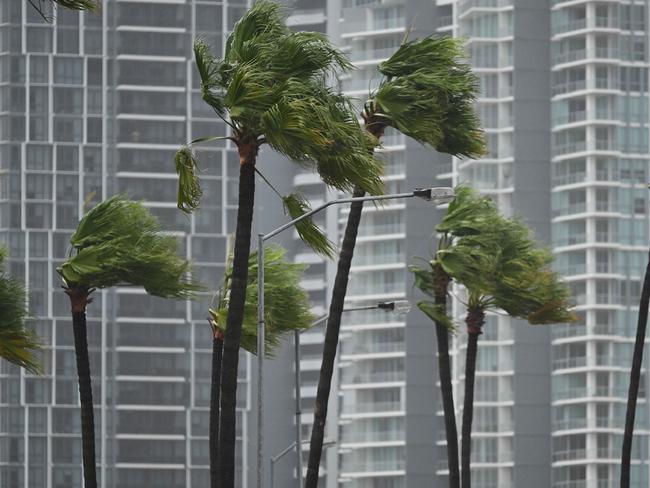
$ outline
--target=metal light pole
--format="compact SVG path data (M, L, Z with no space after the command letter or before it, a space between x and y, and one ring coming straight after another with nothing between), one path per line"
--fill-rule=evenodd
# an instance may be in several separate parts
M295 400L296 409L295 414L295 441L291 446L302 446L303 443L301 433L301 403L302 401L300 388L301 382L301 364L300 334L305 330L294 330L294 364L295 376L294 380ZM397 313L407 313L410 309L410 303L406 300L399 300L388 302L380 302L376 304L365 306L361 306L344 309L343 312L349 312L367 310L380 309ZM296 447L296 465L298 472L297 479L299 488L303 487L302 456L302 451L301 447ZM324 315L315 320L311 325L310 329L323 322L329 318L329 315Z
M285 448L285 449L275 456L271 457L270 462L270 473L271 481L270 488L274 488L274 482L275 478L274 476L275 468L275 463L292 450L297 446L295 442ZM338 442L334 440L327 440L322 443L324 448L330 447L336 444ZM307 441L302 442L307 444Z
M417 188L413 191L408 193L392 194L375 196L340 198L325 203L266 234L258 233L258 308L257 353L258 370L257 413L258 428L257 443L257 488L263 488L264 461L263 456L263 376L265 349L264 284L264 242L280 233L330 206L348 203L412 198L417 197L429 201L446 202L452 200L455 195L453 188L447 187L438 187L436 188Z

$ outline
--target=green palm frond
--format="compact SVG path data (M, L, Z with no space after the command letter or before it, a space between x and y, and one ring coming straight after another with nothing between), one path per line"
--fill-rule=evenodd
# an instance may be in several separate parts
M485 154L485 143L479 120L473 106L479 90L478 80L464 59L463 40L442 36L404 42L391 58L379 65L378 69L385 77L364 107L364 115L367 124L378 124L392 127L421 143L429 145L439 151L457 156L479 157Z
M134 202L118 194L97 205L83 217L71 239L71 243L75 252L57 270L68 287L78 286L93 288L104 288L121 285L128 286L141 286L149 293L156 296L179 298L190 297L201 288L187 276L191 270L191 264L177 255L177 242L175 237L164 234L158 221L141 202Z
M446 312L445 308L441 305L437 305L433 302L429 301L420 301L417 305L420 310L424 313L432 320L437 323L444 325L450 332L455 332L456 328L452 320Z
M324 35L311 32L293 32L286 26L286 13L280 5L267 0L259 0L236 24L228 39L223 60L215 58L204 41L198 40L194 46L203 99L233 128L233 139L239 145L268 143L272 148L302 165L315 168L325 183L345 192L358 187L371 194L380 194L383 190L380 162L374 158L370 150L376 142L369 139L351 113L349 100L326 85L332 74L352 68L344 53L334 47Z
M94 11L100 9L100 3L95 0L52 0L62 7L64 7L73 10L85 10Z
M178 189L177 206L181 211L188 214L195 210L199 207L202 192L198 175L198 163L190 146L183 146L176 154L175 160L176 164L176 171L179 177Z
M336 253L336 247L333 242L329 240L323 231L314 223L312 218L310 217L297 223L295 227L301 239L313 250L317 253L327 258L332 258ZM297 218L311 210L309 203L301 193L293 193L282 198L285 210L293 220Z
M495 204L489 199L466 187L456 187L456 199L451 202L441 223L436 228L443 234L445 245L437 251L434 260L430 262L430 269L413 265L410 269L414 273L416 286L430 296L434 294L434 267L437 263L453 279L468 290L468 306L484 309L501 309L511 316L524 319L533 324L543 324L575 321L575 315L571 310L569 291L558 275L551 270L552 254L546 249L538 245L528 227L521 221L515 218L507 218L500 214Z
M33 353L42 347L37 335L25 327L25 322L28 317L28 311L26 307L26 290L22 283L9 275L4 268L4 260L6 256L6 250L0 246L0 357L33 373L40 373L40 365Z
M194 43L195 60L201 81L201 91L202 99L211 106L221 118L224 114L224 104L220 70L221 64L213 56L207 43L203 39L199 38Z
M462 39L445 36L438 37L426 37L422 39L410 41L406 40L389 59L378 65L378 71L388 78L399 77L409 75L419 70L424 66L434 67L445 66L454 66L458 60L465 58L464 43Z
M285 258L286 252L281 246L273 245L265 248L265 319L266 323L265 338L267 355L271 356L285 333L295 330L303 330L309 328L315 319L310 310L308 295L300 284L305 269L305 265L289 263ZM257 252L252 252L249 259L248 283L241 342L241 347L255 354L257 350L257 308L258 294L257 285L258 259ZM218 294L219 300L216 308L209 310L214 325L224 331L227 320L229 291L232 268L228 266L224 279L224 283Z

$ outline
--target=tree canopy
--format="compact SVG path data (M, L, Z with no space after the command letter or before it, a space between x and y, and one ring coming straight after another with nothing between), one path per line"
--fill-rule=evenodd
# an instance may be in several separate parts
M271 356L278 345L282 335L290 331L309 329L315 318L311 313L308 294L300 285L306 265L287 262L285 258L286 250L276 245L266 246L264 255L265 295L265 339L267 355ZM257 338L258 318L257 314L258 294L257 284L258 256L257 251L250 254L247 292L242 331L241 347L250 352L257 354ZM216 307L210 310L211 324L225 333L229 293L233 269L229 263L225 274L223 284L217 295Z
M538 245L527 226L518 219L503 217L491 199L479 195L473 190L462 186L456 188L456 198L449 206L445 216L436 229L441 235L438 249L429 264L429 269L414 264L411 268L415 275L416 284L425 294L433 296L435 285L434 267L438 265L452 278L467 289L469 307L477 307L483 309L500 309L514 317L522 318L533 324L540 324L575 321L575 316L570 310L568 288L551 269L552 255L549 250ZM418 305L429 317L450 323L431 301L425 300Z
M347 58L320 33L291 31L286 24L286 13L280 5L267 0L258 0L236 24L227 40L224 59L215 58L205 40L199 39L194 44L196 63L201 79L202 98L232 130L232 136L216 137L232 139L241 152L246 148L255 151L261 144L266 144L301 165L315 169L326 184L346 192L358 187L373 194L382 193L381 165L368 150L377 142L363 132L352 112L349 100L326 84L330 76L352 68ZM180 177L179 208L187 213L198 207L201 191L199 185L197 162L191 147L187 146L178 151L176 167ZM194 140L190 145L212 140L206 137Z
M7 254L5 249L0 246L0 357L33 373L40 373L40 365L33 353L41 347L37 334L26 328L25 322L29 315L26 305L26 290L22 283L13 277L5 270L4 263Z
M470 65L465 61L464 40L445 36L433 36L415 40L406 40L389 59L379 64L378 71L383 75L380 84L364 105L363 116L368 127L378 126L380 132L386 126L390 126L421 143L426 144L443 153L476 158L486 154L485 142L479 119L475 111L474 104L479 91L477 76L472 73Z
M130 200L121 195L116 195L95 206L83 217L70 241L71 249L68 258L57 270L67 287L105 288L113 286L142 286L150 294L161 297L178 298L188 298L201 287L188 276L191 270L190 263L177 255L177 241L175 237L163 233L160 223L142 203Z

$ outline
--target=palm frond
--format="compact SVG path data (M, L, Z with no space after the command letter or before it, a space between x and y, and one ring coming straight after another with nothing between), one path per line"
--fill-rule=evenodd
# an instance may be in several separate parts
M454 66L461 59L465 58L464 39L447 36L436 36L411 41L406 40L389 59L379 64L377 69L380 73L389 78L409 75L419 70L424 66L432 67L447 66Z
M54 2L63 7L73 10L84 10L95 11L100 8L100 3L95 0L53 0Z
M314 222L310 216L297 223L295 227L301 239L313 250L317 253L327 258L332 258L336 253L336 246ZM297 193L293 193L283 197L283 202L285 210L293 220L297 218L311 210L309 203L302 194Z
M367 123L391 126L422 144L427 144L439 151L457 156L479 157L485 154L485 143L479 120L473 105L479 91L478 79L472 72L464 57L462 40L448 37L427 37L419 40L407 41L386 61L380 64L378 69L385 77L364 110L364 117Z
M303 330L309 328L315 319L310 310L308 295L300 284L305 269L304 265L287 262L285 258L286 252L281 246L274 245L265 247L264 263L265 283L265 342L267 355L272 356L283 335L294 330ZM248 283L241 342L241 347L252 353L257 354L257 308L258 294L257 285L258 259L257 252L252 252L249 259ZM224 283L218 294L219 300L216 308L210 310L211 319L214 325L224 331L227 323L228 299L232 269L229 265L224 277Z
M199 207L202 192L198 175L198 163L192 150L189 146L183 146L176 154L175 158L176 170L179 177L178 189L177 206L180 210L187 214L191 213Z
M171 298L188 298L202 288L188 276L191 270L191 264L177 255L177 242L174 237L163 233L159 222L142 203L129 200L123 196L117 195L98 205L85 215L71 239L71 243L75 251L57 270L68 287L81 286L93 288L104 288L121 285L128 286L141 286L152 295Z
M371 149L376 140L370 140L361 128L349 108L349 100L327 87L322 79L315 79L308 83L292 80L286 83L283 96L277 103L262 115L261 123L268 143L279 152L300 163L307 165L316 164L316 169L325 183L343 191L351 191L356 187L374 195L383 193L383 184L381 180L382 168L381 162L375 158Z
M33 373L40 373L40 366L34 354L42 346L35 333L26 328L25 322L29 315L26 306L26 291L23 284L8 274L4 268L4 260L6 256L6 250L0 246L0 357Z
M420 301L417 305L420 310L424 313L432 320L437 323L444 325L450 332L455 332L456 328L452 320L449 316L446 311L442 306L430 301Z
M194 47L195 59L201 82L201 92L202 98L207 104L211 106L221 118L224 114L224 103L222 91L221 65L212 54L208 45L203 39L200 38L195 40Z
M195 53L198 69L201 76L203 96L220 116L232 124L234 137L244 144L264 140L277 151L305 166L315 167L325 183L343 191L351 191L357 187L371 194L382 193L381 165L369 151L376 142L369 140L350 111L349 100L327 87L327 81L331 74L350 69L352 65L344 54L330 43L326 36L311 32L293 32L286 26L286 13L280 5L267 0L260 0L237 22L227 42L224 58L218 61L210 52L204 41L195 42Z

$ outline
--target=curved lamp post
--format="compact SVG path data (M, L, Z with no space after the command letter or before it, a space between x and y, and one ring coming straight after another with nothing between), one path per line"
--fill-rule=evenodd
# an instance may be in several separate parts
M301 359L300 348L300 334L305 330L294 330L294 359L295 365L294 369L295 373L294 383L296 412L295 410L296 440L290 446L301 446L303 443L301 433L301 403L302 401L300 388L301 382L301 370L300 363ZM344 309L343 312L348 312L378 309L397 314L407 314L410 310L411 306L408 300L397 300L388 302L380 302L372 305L352 307ZM296 450L296 461L298 488L301 488L303 484L302 463L302 449L299 447ZM317 319L311 324L310 329L328 319L329 315L324 315Z
M264 461L263 456L263 373L265 350L264 286L264 245L265 241L294 226L299 222L331 206L348 203L412 198L417 197L429 201L434 201L438 203L444 203L453 199L455 195L454 190L449 187L438 187L434 188L417 188L411 192L376 196L354 197L336 199L325 203L266 234L258 233L258 320L257 343L258 384L257 399L257 488L263 488Z

